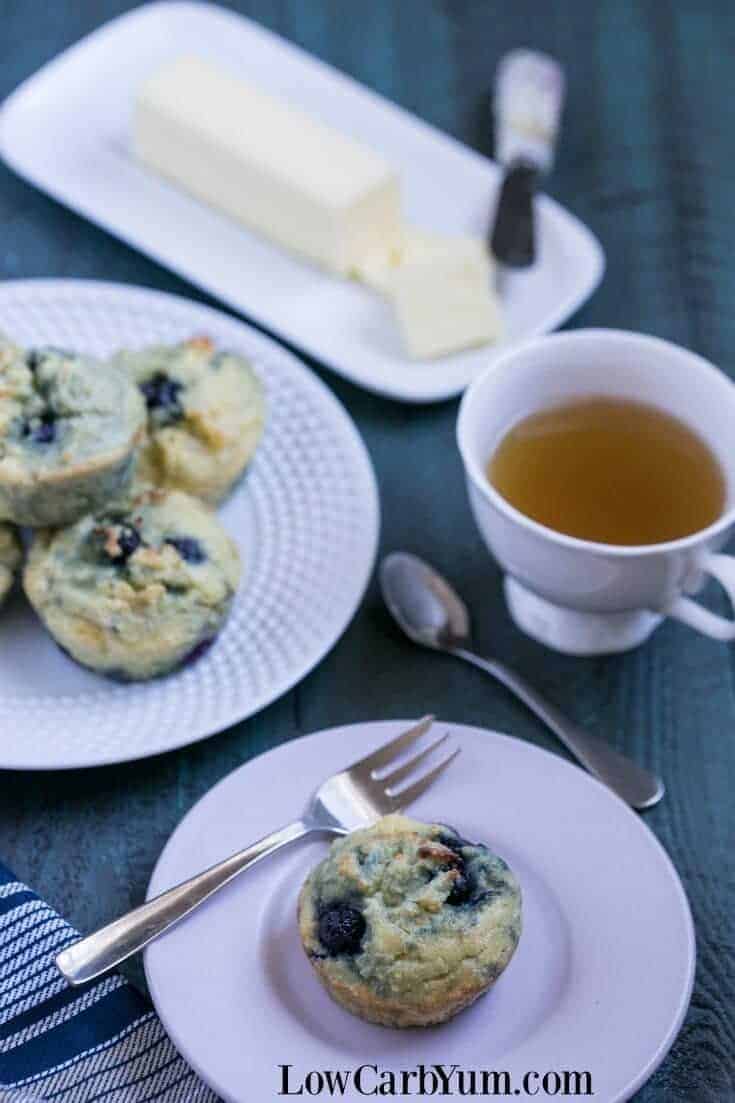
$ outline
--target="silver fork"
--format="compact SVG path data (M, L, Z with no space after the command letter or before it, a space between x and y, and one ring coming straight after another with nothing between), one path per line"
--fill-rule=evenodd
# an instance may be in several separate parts
M326 779L312 797L300 819L256 842L203 872L161 894L62 951L55 959L57 967L70 984L79 985L97 977L142 949L249 867L285 846L312 833L344 835L360 827L368 826L384 815L402 810L425 792L450 764L459 752L458 748L411 782L416 770L450 737L447 733L392 769L394 765L431 727L434 717L427 716L392 740L344 770ZM405 788L397 789L404 782L410 782Z

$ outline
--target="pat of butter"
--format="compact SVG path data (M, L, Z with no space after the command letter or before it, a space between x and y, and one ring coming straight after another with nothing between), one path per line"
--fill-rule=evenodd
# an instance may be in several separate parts
M397 265L393 267L387 284L408 355L415 359L434 358L497 340L502 332L500 313L492 284L492 265L483 242L475 239L429 237L425 235L405 251Z
M380 155L330 128L296 108L196 57L182 57L155 73L142 87L136 104L133 139L135 154L143 163L201 199L284 246L337 273L347 275L357 269L366 255L389 255L401 238L401 203L398 177Z
M455 239L444 237L407 225L403 229L400 239L390 252L380 248L366 255L354 273L355 278L386 297L390 297L392 293L394 274L400 266L422 260L432 251L447 244Z

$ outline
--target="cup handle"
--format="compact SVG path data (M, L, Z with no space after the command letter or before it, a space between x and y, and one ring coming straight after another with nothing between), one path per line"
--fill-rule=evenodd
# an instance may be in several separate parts
M663 614L679 620L711 638L726 641L735 640L735 621L711 612L692 599L684 596L679 596L660 610ZM725 591L735 610L735 558L719 554L709 554L697 565L701 571L717 579Z

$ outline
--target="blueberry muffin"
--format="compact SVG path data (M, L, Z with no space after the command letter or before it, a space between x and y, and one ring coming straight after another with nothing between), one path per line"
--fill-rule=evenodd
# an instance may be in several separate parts
M521 929L521 901L519 885L506 863L481 844L468 842L446 825L419 823L396 814L334 842L326 859L312 871L301 890L298 912L302 942L311 963L332 997L349 1011L369 1021L393 1027L422 1026L444 1022L482 995L505 969L518 943Z
M13 526L6 524L0 523L0 605L3 603L13 585L16 573L21 563L22 553L20 541L17 532Z
M144 432L145 408L139 392L120 369L50 347L25 351L5 341L0 343L0 519L35 527L65 524L96 508L100 503L125 491L133 474L135 449Z
M113 361L132 376L145 399L148 411L147 433L139 464L139 476L143 481L186 491L212 504L218 502L229 490L252 458L263 432L265 416L265 403L261 384L247 360L231 352L217 350L209 337L196 337L174 346L157 346L134 352L121 351Z
M116 504L111 504L63 529L39 531L34 538L23 577L24 588L32 605L58 644L77 661L98 672L126 680L143 680L167 673L202 652L217 634L228 613L241 574L237 548L208 508L196 499L181 492L150 488Z

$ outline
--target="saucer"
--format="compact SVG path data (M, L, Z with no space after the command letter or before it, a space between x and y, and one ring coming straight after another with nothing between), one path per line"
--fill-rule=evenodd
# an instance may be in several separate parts
M222 1098L233 1103L277 1098L285 1076L295 1092L311 1071L374 1067L394 1073L436 1063L507 1072L516 1098L533 1098L534 1082L526 1074L575 1070L589 1073L596 1103L627 1100L663 1060L681 1026L691 993L696 955L692 922L683 888L669 858L643 821L605 787L562 758L510 737L460 724L437 723L436 730L450 729L463 751L454 766L409 809L415 818L450 822L466 837L481 840L506 859L519 877L523 893L524 929L517 952L493 990L444 1026L400 1031L367 1024L333 1003L315 976L300 944L296 921L296 898L307 871L327 853L325 840L297 844L253 868L146 950L145 968L154 1004L177 1048ZM160 892L298 816L308 796L323 778L393 737L408 721L352 725L294 740L248 762L218 784L188 813L165 847L151 880L149 896ZM340 1099L362 1099L351 1078Z

